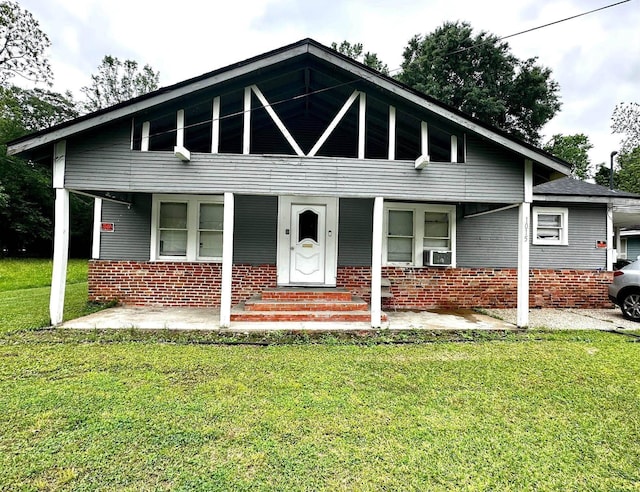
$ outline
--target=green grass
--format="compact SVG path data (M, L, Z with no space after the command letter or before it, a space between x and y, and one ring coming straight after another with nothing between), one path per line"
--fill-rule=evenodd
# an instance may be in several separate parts
M598 332L383 332L373 335L302 334L232 335L202 332L85 331L35 328L47 325L50 267L46 261L0 261L0 490L481 490L640 490L640 336ZM86 262L71 262L65 309L67 319L94 309L86 304Z
M46 330L5 335L0 341L0 481L5 489L44 490L637 490L640 485L640 346L634 338L600 332L526 333L471 343L442 342L405 345L325 339L312 344L257 346L208 345L206 335L135 332L71 332Z
M23 329L30 329L43 327L49 325L49 301L52 265L51 260L37 259L1 259L0 264L0 334ZM94 311L99 307L87 305L87 260L69 260L67 272L67 285L65 299L65 319L72 319Z

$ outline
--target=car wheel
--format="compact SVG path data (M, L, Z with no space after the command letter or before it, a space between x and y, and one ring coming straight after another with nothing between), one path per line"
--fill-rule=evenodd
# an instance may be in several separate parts
M623 300L621 304L621 309L624 316L629 319L635 321L640 321L640 292L634 292L626 295Z

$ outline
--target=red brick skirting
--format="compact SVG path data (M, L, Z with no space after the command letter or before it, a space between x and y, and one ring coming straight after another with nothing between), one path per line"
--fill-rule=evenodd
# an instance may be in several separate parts
M122 304L133 305L166 306L218 307L220 303L221 263L153 262L91 260L89 264L89 300L102 302L115 300ZM254 294L276 286L276 265L233 265L233 274L232 303L236 304L246 300Z
M220 287L221 267L220 263L149 262L93 260L89 262L89 298L93 301L117 301L124 304L137 305L215 307L220 305ZM477 307L500 308L516 307L517 269L465 268L413 268L383 267L383 277L389 280L391 296L383 299L383 308L391 309L470 308ZM607 286L612 280L612 273L592 270L547 270L535 269L530 271L530 307L560 307L601 308L612 306L607 297ZM233 304L245 301L255 294L276 286L277 276L275 265L233 265ZM354 294L370 302L370 267L338 267L337 286L347 288Z

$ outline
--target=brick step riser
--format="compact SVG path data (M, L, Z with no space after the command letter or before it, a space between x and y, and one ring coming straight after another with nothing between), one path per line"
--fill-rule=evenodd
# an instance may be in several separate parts
M369 313L352 314L346 313L308 313L304 312L300 313L282 313L274 312L270 313L246 312L231 315L231 321L273 322L285 322L289 321L294 322L308 321L313 322L368 322L372 319ZM383 321L386 321L386 316L383 316Z
M337 292L333 291L325 292L312 291L306 292L279 292L275 291L271 292L265 290L262 294L262 300L285 301L317 301L315 300L324 301L322 300L331 301L350 301L352 297L351 292Z
M368 309L368 305L363 302L327 302L323 303L311 302L273 302L264 300L245 303L245 310L248 311L333 311L362 311Z

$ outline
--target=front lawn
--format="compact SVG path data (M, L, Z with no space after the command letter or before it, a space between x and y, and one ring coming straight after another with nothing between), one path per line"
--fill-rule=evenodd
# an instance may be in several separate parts
M355 342L326 338L323 343L258 346L209 345L207 336L133 333L36 331L0 336L0 488L11 490L617 490L637 490L640 483L640 344L632 337L599 332L523 333L465 343L442 342L401 345L375 343L377 339Z
M22 329L37 328L49 325L49 304L52 261L45 259L0 259L0 334ZM88 293L87 288L87 260L70 260L67 269L67 285L65 299L65 320L79 317L94 311L99 308L87 304Z

